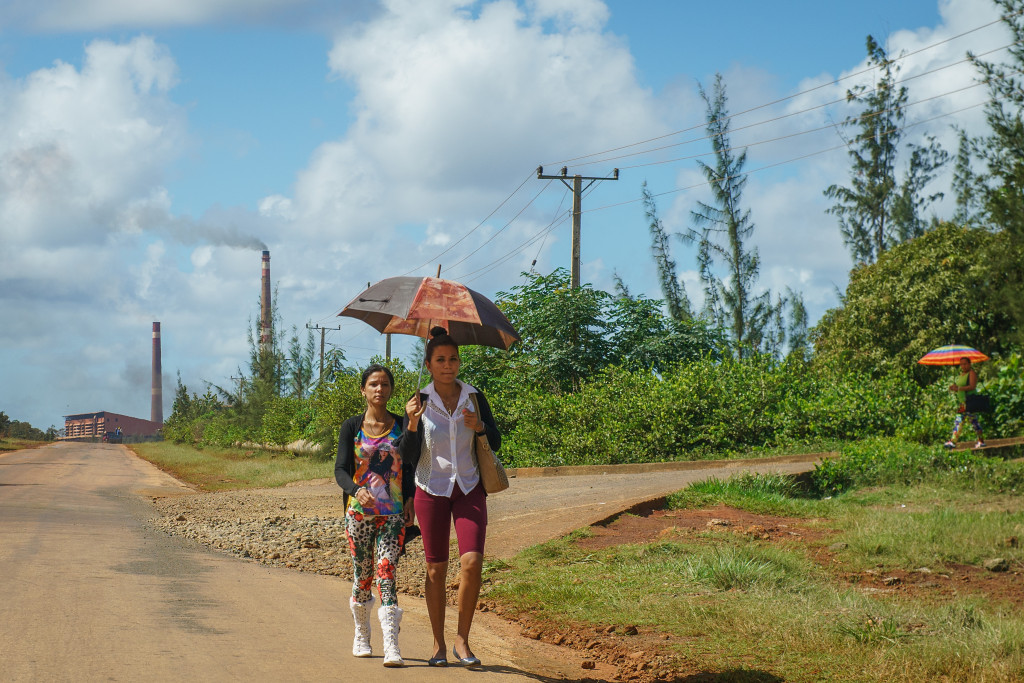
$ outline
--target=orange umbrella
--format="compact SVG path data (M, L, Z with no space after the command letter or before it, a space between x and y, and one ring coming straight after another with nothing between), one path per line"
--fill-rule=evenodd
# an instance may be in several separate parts
M482 345L506 349L521 337L497 306L486 297L458 282L432 277L392 277L376 283L354 298L338 315L357 318L369 324L382 333L404 334L429 338L429 331L435 326L444 327L457 344Z
M988 356L973 348L961 345L948 345L933 350L923 356L918 362L918 364L930 366L953 366L958 365L961 359L965 357L969 359L973 362L978 362L990 360Z

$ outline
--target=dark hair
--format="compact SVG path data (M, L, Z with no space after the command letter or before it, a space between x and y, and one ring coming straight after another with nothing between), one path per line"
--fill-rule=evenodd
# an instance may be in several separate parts
M393 390L395 386L395 381L391 370L387 367L383 365L375 363L366 368L361 375L361 382L360 387L365 388L367 382L371 375L377 372L384 372L387 376Z
M425 357L429 361L432 356L435 349L439 347L448 346L454 347L458 352L458 345L443 327L435 326L430 331L431 337L426 346Z
M964 356L960 358L960 362L966 361L969 363L971 363L972 362L970 358L966 356Z

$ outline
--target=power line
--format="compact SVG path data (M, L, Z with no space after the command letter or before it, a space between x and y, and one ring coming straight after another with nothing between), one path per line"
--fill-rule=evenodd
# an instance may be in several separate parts
M567 215L556 225L550 225L544 228L527 241L486 265L459 276L460 281L467 283L482 277L495 268L513 257L527 247L552 231L567 220ZM751 174L792 163L848 147L848 143L844 143L746 171L723 179L740 178ZM898 130L904 130L985 105L993 100L989 99L962 108L917 121L903 126ZM700 188L706 186L706 180L692 185L652 194L654 198ZM643 198L637 198L586 210L586 214L641 202Z
M566 188L557 206L552 219L552 223L556 220L560 212L565 199L568 194L568 188ZM543 239L536 255L531 264L531 271L533 270L546 243L547 233L545 233L544 239Z
M722 179L736 178L798 161L829 152L849 147L847 142L839 145L820 150L782 161L770 164ZM981 102L905 125L897 130L905 130L942 118L963 112L987 104L993 100L989 99ZM659 197L705 186L706 182L696 184L659 193L652 194L653 197ZM640 198L607 205L588 210L587 212L598 211L635 203L642 201Z
M520 252L527 247L541 239L545 240L553 231L570 219L571 214L565 214L559 217L557 210L555 215L551 222L546 226L529 238L518 247L489 263L465 274L457 276L457 279L464 282L470 282L477 279L491 270L491 266L495 267L505 262ZM588 197L594 190L590 189L585 191L584 198ZM467 276L471 279L466 280Z
M651 153L710 139L715 135L704 135L679 142L652 148L586 162L580 165L587 166L600 163L607 163L629 157ZM796 111L731 129L732 133L775 122L848 101L847 97L843 97ZM959 61L949 64L912 76L894 82L894 84L900 84L935 73L939 71L969 62L968 58ZM1017 45L1019 41L1014 42L978 55L979 58ZM878 88L872 88L864 93L874 92ZM620 168L634 168L638 166L620 166ZM722 117L723 121L732 117Z
M449 266L448 269L454 268L462 263L475 254L499 235L521 215L525 210L531 206L550 185L550 181L518 212L501 228L475 249L458 261Z
M480 271L489 271L491 267L499 265L526 247L535 242L543 235L544 239L552 231L546 228L529 240L512 251L486 265L456 277L461 280L467 278L478 279ZM832 128L832 125L820 127L730 148L737 149L774 142ZM744 174L764 170L845 147L846 143L805 155L752 170ZM917 105L978 87L984 83L973 84L916 101L903 106L904 108ZM626 168L635 168L682 161L705 156L714 152L706 152L676 159L634 165ZM982 105L978 104L969 106L959 110L945 113L904 126L903 129L911 128L933 120L958 113ZM864 120L895 109L890 108L867 113L850 119L851 121ZM641 200L636 199L587 210L588 212L634 203ZM701 187L706 183L702 182L695 185L677 189L663 194L667 194Z
M526 177L514 191L499 203L497 207L473 228L468 232L441 252L422 264L401 275L407 276L426 266L434 264L444 255L467 238L474 232L482 226L506 203L531 179L532 174Z
M543 228L527 240L514 249L506 253L497 259L477 269L458 276L459 280L464 283L468 283L478 279L500 265L523 251L523 250L539 240L547 237L550 233L570 220L571 216L565 213L558 221Z
M581 236L582 195L585 190L601 180L619 180L619 169L615 168L611 177L586 177L576 173L572 177L573 183L571 187L573 195L571 246L570 289L577 289L580 285ZM537 179L557 179L568 187L567 178L567 167L562 167L559 175L543 175L543 166L538 166L537 171ZM581 183L585 180L590 180L585 189Z
M723 118L727 120L754 112L840 83L876 70L876 65L821 84L735 113ZM520 191L531 177L531 172L492 212L473 228L442 251L422 264L402 275L408 275L436 262L481 227ZM556 224L550 224L518 247L496 260L463 276L476 279L539 240L544 239L568 217L564 217ZM552 163L551 165L564 164L631 148L698 129L707 124L699 124L694 126L625 145ZM899 56L889 61L895 62L903 60L1002 22L1007 18L1021 14L1022 10ZM579 165L591 165L625 157L641 155L706 139L709 135L678 143L603 159L583 162ZM485 242L454 264L459 265L477 253L510 225L539 197L539 193L496 233ZM840 145L747 171L744 175L795 162L845 147ZM845 98L781 116L750 124L736 129L741 130L773 122L842 102ZM766 140L750 143L744 146L754 146L822 130L827 126ZM913 80L962 63L968 60L961 60L902 80L897 83ZM985 102L907 125L904 129L980 106ZM623 168L632 168L676 162L705 155L701 154L682 158L629 166ZM638 202L639 198L589 209L585 213L598 211ZM701 187L704 183L659 193L652 196L661 196ZM1017 42L979 54L979 57L1013 46ZM927 99L933 99L967 89L963 88ZM326 316L322 321L332 316Z
M728 115L722 119L727 120L769 107L816 91L820 89L833 86L845 81L875 70L880 67L872 66L811 88ZM561 164L566 164L656 141L701 128L706 124L702 123L683 129L675 131L651 138L602 151L596 152L546 164L554 166ZM1021 14L1024 9L980 26L905 54L891 60L893 62L902 60L1002 22L1006 18Z
M982 86L985 83L978 82L974 84L905 104L900 107L892 107L866 113L856 117L851 117L845 122L849 123L866 120L887 113L917 105ZM733 146L721 151L733 151L793 138L834 128L836 124L829 124L820 127L803 130L773 138ZM622 167L624 169L638 168L694 159L716 153L713 151L712 151L671 159L645 163Z

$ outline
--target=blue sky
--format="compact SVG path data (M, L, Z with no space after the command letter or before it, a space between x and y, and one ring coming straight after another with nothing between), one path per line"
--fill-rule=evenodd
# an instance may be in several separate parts
M910 140L933 133L953 151L952 124L980 132L982 109L983 93L962 61L965 51L984 52L1010 42L998 24L943 42L997 19L990 0L722 3L573 0L538 2L244 0L19 0L0 7L0 410L37 426L60 425L65 413L107 410L148 418L150 322L160 320L164 329L165 413L169 413L175 372L194 390L225 382L247 359L246 327L258 314L260 242L270 247L280 313L286 325L342 325L329 339L358 364L384 349L381 337L360 323L333 316L366 282L404 273L432 274L437 265L489 296L516 285L534 257L541 272L568 265L568 223L534 239L570 206L562 186L530 177L539 163L554 173L561 161L695 128L625 153L702 137L703 109L695 86L723 73L732 113L789 98L733 120L733 144L749 145L747 170L781 164L750 175L744 199L752 214L764 288L801 290L814 319L836 303L851 263L821 192L830 184L846 182L847 160L839 140L829 125L852 113L841 101L847 88L872 74L831 82L863 70L866 35L885 41L891 55L922 50L900 62L904 78L950 67L908 82L911 102L935 97L908 110L908 120L943 116L908 132ZM706 140L569 169L593 176L621 167L620 180L596 185L583 201L583 277L606 289L617 272L634 292L659 297L639 195L646 180L670 232L686 230L695 203L706 198L694 160L659 162L708 152ZM700 300L693 247L675 241L672 251L691 299ZM931 209L941 217L952 212L947 200ZM768 140L818 128L825 129L763 145ZM465 241L441 253L483 221Z

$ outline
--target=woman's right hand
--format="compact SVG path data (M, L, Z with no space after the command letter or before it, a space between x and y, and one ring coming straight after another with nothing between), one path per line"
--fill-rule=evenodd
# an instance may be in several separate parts
M372 506L375 502L375 498L368 488L362 487L357 490L355 497L360 504L362 506L367 507Z
M419 393L417 391L407 403L405 409L407 415L409 419L409 429L415 431L420 418L424 411L426 406L421 402Z

